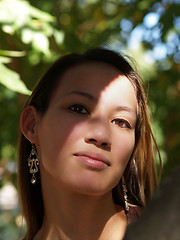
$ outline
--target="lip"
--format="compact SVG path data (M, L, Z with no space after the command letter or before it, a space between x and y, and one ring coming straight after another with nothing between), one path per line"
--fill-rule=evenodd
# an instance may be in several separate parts
M95 153L89 152L78 152L80 153L75 153L74 156L75 156L84 164L92 168L101 169L102 169L106 168L110 166L110 164L109 160L104 157L103 155Z

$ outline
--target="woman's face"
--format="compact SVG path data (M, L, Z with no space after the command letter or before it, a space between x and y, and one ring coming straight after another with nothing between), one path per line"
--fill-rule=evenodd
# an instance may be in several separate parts
M96 62L98 63L86 63L73 67L64 73L59 85L54 92L46 112L41 118L40 114L37 127L38 141L37 147L40 158L41 175L43 183L47 181L52 181L59 186L63 186L82 193L98 195L111 191L118 183L123 173L133 151L135 143L135 132L137 109L137 102L134 88L130 81L115 68L108 64Z

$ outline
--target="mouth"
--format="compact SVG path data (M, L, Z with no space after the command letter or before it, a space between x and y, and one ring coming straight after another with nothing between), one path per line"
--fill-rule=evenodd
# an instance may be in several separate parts
M77 153L73 155L75 156L84 164L92 168L101 169L102 169L106 168L110 166L110 161L100 154L92 153L82 152L84 153Z

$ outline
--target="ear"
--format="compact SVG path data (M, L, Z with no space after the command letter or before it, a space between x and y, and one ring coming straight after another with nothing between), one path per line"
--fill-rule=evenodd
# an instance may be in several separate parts
M27 106L23 111L21 115L20 122L20 127L23 134L30 142L34 144L38 144L38 132L37 127L39 119L39 116L37 111L35 107L30 105L31 106Z

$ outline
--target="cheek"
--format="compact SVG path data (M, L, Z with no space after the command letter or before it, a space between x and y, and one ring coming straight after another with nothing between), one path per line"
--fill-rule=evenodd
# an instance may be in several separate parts
M113 152L114 158L117 164L119 164L125 168L129 160L134 149L135 143L135 135L133 131L132 133L128 133L117 136L114 139L114 143L113 147L114 151Z
M113 174L113 186L116 186L119 182L121 178L122 175L123 177L123 174L129 160L134 149L135 141L134 133L132 134L124 134L114 137L113 142L114 140L112 147L112 156L114 169Z
M69 152L71 146L80 138L81 130L80 124L76 124L75 122L69 121L67 118L67 121L63 121L60 119L57 121L47 121L42 122L40 127L39 128L39 146L40 144L39 150L40 158L44 166L45 165L49 165L53 168L57 167L58 162L59 163L63 161L60 160L66 155L66 152Z

